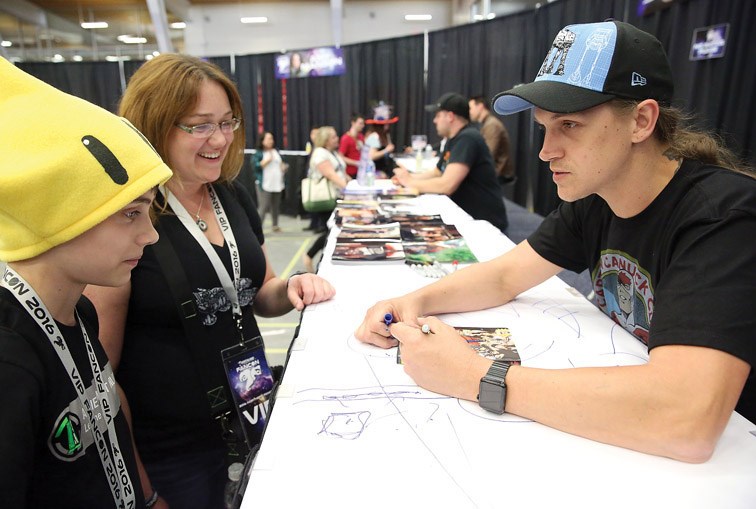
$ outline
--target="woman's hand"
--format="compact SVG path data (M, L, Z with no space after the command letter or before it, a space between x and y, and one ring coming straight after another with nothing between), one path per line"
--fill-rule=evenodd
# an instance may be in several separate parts
M287 280L287 296L292 305L299 311L303 310L306 305L313 304L331 299L335 294L335 289L328 281L314 274L294 274Z

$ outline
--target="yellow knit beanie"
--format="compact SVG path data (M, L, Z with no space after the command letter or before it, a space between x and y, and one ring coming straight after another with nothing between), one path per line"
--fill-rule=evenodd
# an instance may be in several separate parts
M86 101L66 94L21 71L5 59L0 58L0 190L0 260L8 262L32 258L87 231L170 177L171 172L144 137L128 121Z

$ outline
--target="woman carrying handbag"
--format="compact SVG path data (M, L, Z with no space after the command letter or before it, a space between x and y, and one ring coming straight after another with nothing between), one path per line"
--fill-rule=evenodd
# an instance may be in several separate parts
M346 163L338 151L339 145L339 138L334 126L324 126L319 128L315 138L315 148L310 158L309 173L309 179L311 183L316 179L327 179L332 188L339 191L346 187L349 178L346 173ZM329 234L326 228L314 242L303 258L303 263L309 272L315 272L313 263L313 259L318 252L324 248ZM326 222L332 210L313 213L321 215L322 225Z

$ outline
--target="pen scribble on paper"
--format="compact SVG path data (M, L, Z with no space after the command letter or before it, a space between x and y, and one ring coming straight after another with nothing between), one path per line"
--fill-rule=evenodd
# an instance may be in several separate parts
M527 345L520 353L522 362L529 361L547 352L555 345L555 341L553 339L550 344L543 349L535 353L529 351L533 345L531 344Z
M371 415L370 411L359 411L361 412L332 413L323 421L321 430L318 434L325 434L339 438L349 440L353 440L361 436Z
M576 338L581 338L581 327L577 318L578 312L570 311L561 304L551 299L543 299L533 303L532 306L542 311L543 314L547 314L556 318L576 333Z

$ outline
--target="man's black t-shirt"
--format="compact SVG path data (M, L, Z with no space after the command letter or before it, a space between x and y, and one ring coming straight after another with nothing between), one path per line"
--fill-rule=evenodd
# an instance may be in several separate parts
M0 508L111 508L116 507L94 439L89 418L83 410L77 393L62 362L47 337L10 292L0 287L0 432ZM117 440L128 470L137 508L144 508L144 498L136 468L130 434L120 404L112 371L98 337L97 315L91 303L83 296L76 307L85 326L103 376L104 385L110 390L106 398L114 411ZM67 326L57 323L84 383L88 395L94 396L93 376L80 326ZM105 420L101 411L94 405L95 415Z
M457 133L454 137L447 141L438 163L438 168L443 174L447 165L453 163L460 163L465 165L469 168L469 172L457 189L450 197L456 204L475 219L488 221L504 233L508 225L507 217L502 198L501 189L497 181L492 157L485 141L477 129L468 125Z
M595 195L570 203L562 203L528 240L533 249L554 264L578 272L589 267L599 308L652 349L657 346L675 344L708 347L724 351L744 360L753 367L736 409L751 421L756 422L756 387L753 370L756 360L756 251L752 244L756 234L756 179L735 172L686 160L667 186L645 210L631 218L618 218L601 197Z

